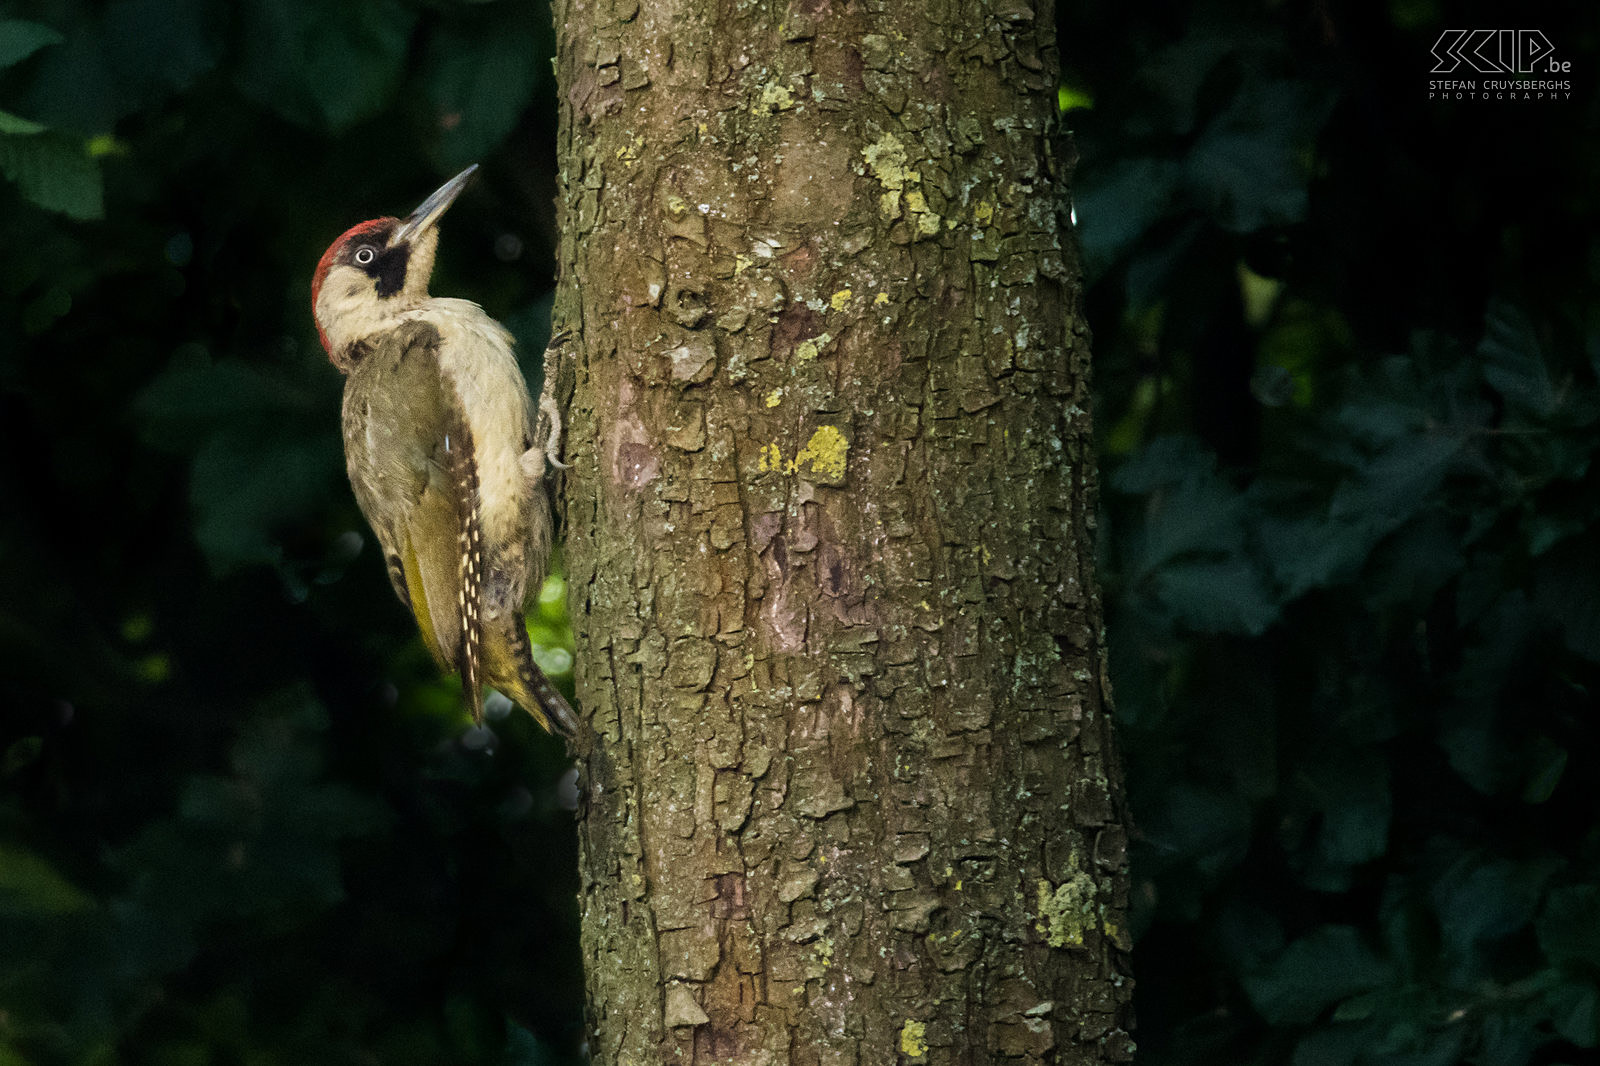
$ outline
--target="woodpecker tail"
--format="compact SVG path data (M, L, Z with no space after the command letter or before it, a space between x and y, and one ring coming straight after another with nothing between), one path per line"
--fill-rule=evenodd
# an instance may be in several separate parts
M496 655L495 670L487 680L528 712L550 733L571 738L579 732L578 720L571 706L549 680L533 659L522 612L516 612L512 616L506 643L506 658Z

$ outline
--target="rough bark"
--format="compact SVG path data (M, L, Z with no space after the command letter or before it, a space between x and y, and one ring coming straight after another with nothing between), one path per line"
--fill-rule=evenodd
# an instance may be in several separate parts
M597 1063L1108 1062L1128 1059L1124 835L1092 564L1093 468L1078 273L1063 230L1064 177L1055 108L1054 14L1047 4L802 0L789 6L680 0L556 0L562 163L559 328L572 328L566 526L580 702L593 728L581 835L583 943Z

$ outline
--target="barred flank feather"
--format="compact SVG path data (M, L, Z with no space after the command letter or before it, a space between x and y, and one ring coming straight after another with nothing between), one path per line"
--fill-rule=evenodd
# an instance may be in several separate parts
M565 698L551 683L533 659L523 614L517 611L513 614L509 640L516 670L516 682L507 693L549 731L571 737L578 733L578 723L575 713Z
M463 420L453 420L452 432L446 435L445 444L451 478L457 494L459 571L458 598L460 640L456 666L461 676L463 690L475 721L480 726L483 720L481 656L482 642L482 601L484 569L477 469L470 430Z

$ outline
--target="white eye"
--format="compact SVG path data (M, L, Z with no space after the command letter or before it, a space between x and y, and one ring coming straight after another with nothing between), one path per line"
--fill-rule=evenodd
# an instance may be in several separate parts
M353 257L355 262L360 265L366 265L372 263L376 257L376 249L370 245L363 245L358 248Z

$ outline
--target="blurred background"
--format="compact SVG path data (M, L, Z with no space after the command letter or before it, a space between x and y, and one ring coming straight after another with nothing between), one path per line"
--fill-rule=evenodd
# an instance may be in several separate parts
M1600 1007L1600 549L1599 390L1600 8L1582 4L1507 17L1489 3L1216 0L1145 11L1128 4L1062 10L1063 109L1081 158L1073 192L1095 341L1108 628L1133 813L1138 1035L1145 1064L1548 1064L1594 1062ZM344 479L336 422L341 382L319 348L309 312L309 274L324 246L356 220L403 212L469 161L485 168L449 216L435 290L474 295L536 354L548 331L555 159L548 9L536 2L39 0L0 6L0 421L12 458L0 475L0 1064L557 1064L581 1054L574 844L560 749L519 714L466 733L455 686L440 680L393 597ZM1431 49L1444 29L1538 28L1571 69L1569 98L1429 100ZM546 588L534 626L545 666L562 681L570 663L559 581Z

